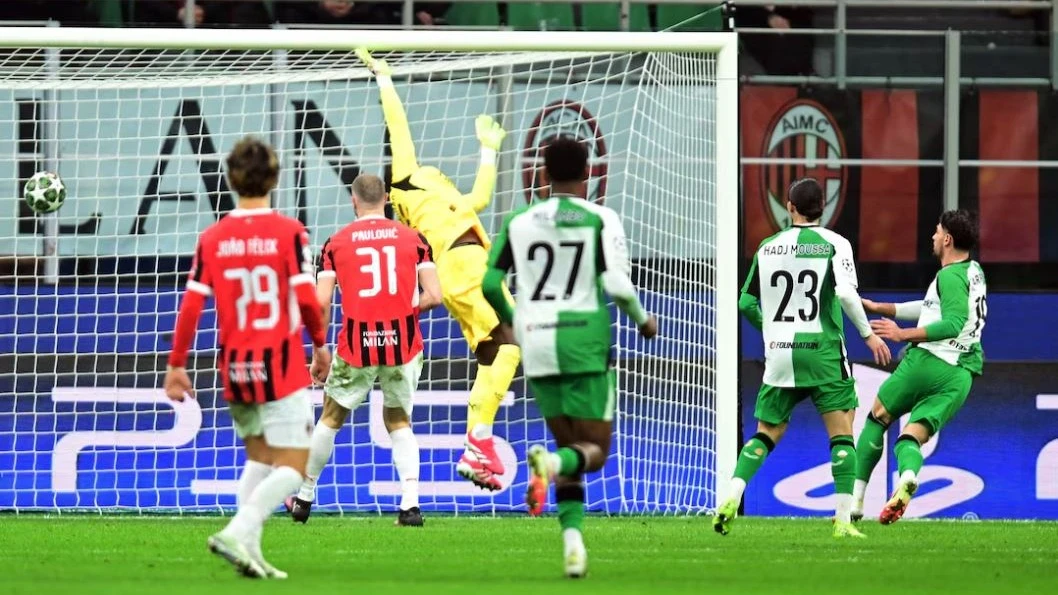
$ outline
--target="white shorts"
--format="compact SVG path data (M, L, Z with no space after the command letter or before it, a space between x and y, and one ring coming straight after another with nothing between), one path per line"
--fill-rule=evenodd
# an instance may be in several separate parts
M315 425L314 412L307 390L302 389L281 399L261 404L230 403L229 409L238 436L243 439L262 435L269 446L277 448L306 449L310 447L312 431Z
M330 372L325 384L325 394L345 409L353 410L362 404L373 387L377 377L383 393L383 403L385 408L402 408L410 418L412 407L412 399L418 384L423 364L423 357L421 353L410 361L400 366L382 366L354 367L338 357L333 358Z

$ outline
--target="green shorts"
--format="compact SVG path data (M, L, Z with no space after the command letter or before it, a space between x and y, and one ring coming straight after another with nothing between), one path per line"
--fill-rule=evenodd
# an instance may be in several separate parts
M855 390L855 381L851 378L817 386L801 388L779 387L763 384L758 393L754 415L757 420L772 425L778 425L788 422L796 405L806 398L810 398L820 414L836 411L855 410L858 406L858 400Z
M965 402L971 387L973 378L969 370L949 364L922 348L911 348L890 377L883 382L878 391L878 399L894 420L910 412L909 423L920 423L926 425L934 434L947 424Z
M616 394L616 372L612 369L605 372L527 378L527 382L538 408L545 419L561 416L582 419L608 421L612 420L615 406Z

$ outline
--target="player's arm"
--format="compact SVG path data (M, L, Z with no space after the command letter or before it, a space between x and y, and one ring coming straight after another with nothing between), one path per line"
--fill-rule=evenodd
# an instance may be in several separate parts
M211 275L207 263L203 258L203 250L200 243L196 250L194 260L176 322L172 342L172 349L168 357L167 370L163 385L167 396L173 401L183 401L186 395L194 396L193 388L186 370L188 354L196 332L199 320L207 298L213 294Z
M753 326L759 330L762 330L763 320L763 314L760 307L760 288L756 254L755 253L750 269L740 293L738 304L738 308L741 314L746 317Z
M937 290L940 296L941 319L924 327L900 328L891 320L885 319L871 323L879 335L895 341L912 342L936 341L954 338L959 335L969 316L969 286L964 277L950 269L942 269L937 276Z
M603 208L603 223L598 250L600 254L601 276L604 290L611 296L618 307L636 323L641 335L647 338L653 337L657 331L657 320L645 311L639 299L637 291L631 279L631 265L627 249L627 242L622 222L616 212Z
M923 300L918 300L896 303L875 302L863 297L862 302L865 310L869 313L902 320L917 321L920 317Z
M331 242L330 238L324 245L320 255L320 261L316 278L316 297L321 313L322 324L325 330L329 325L331 320L331 314L334 291L337 284L337 278Z
M507 275L514 267L514 261L509 239L509 224L514 215L509 215L504 221L500 231L491 247L488 259L488 265L482 283L482 291L486 300L496 313L501 323L509 325L513 323L514 311L503 290L503 285Z
M418 243L417 248L417 263L416 267L418 283L420 290L418 306L421 313L436 307L442 303L442 288L433 258L432 248L424 236L420 232L417 236Z
M851 245L843 238L834 244L834 252L830 262L834 277L835 285L835 293L843 310L855 327L859 335L871 351L875 362L880 365L888 365L891 360L891 351L879 335L875 333L867 317L862 300L858 293L858 280Z
M493 118L487 115L480 115L475 122L476 134L481 144L480 161L473 188L470 194L464 197L476 212L479 212L488 206L494 193L497 177L497 153L507 132Z
M391 77L391 70L384 60L376 60L365 48L358 48L355 53L375 75L379 90L384 118L389 132L392 157L392 178L395 183L410 176L419 168L416 157L408 119Z
M308 234L306 230L299 224L300 229L295 235L288 270L290 288L293 288L303 322L317 351L324 348L326 344L326 336L323 316L312 274L313 270Z
M863 302L858 293L858 280L851 247L847 242L835 242L831 263L835 285L835 294L838 299L843 311L853 324L861 338L866 340L870 338L873 333L864 308Z

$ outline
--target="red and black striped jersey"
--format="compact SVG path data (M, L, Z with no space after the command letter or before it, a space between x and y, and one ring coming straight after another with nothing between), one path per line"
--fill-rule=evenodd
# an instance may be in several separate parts
M302 319L295 286L313 283L311 258L307 231L300 222L269 209L236 209L204 231L200 238L187 287L191 291L215 298L219 336L219 365L227 400L248 403L260 403L280 399L310 384L302 337Z
M431 247L423 236L411 228L380 216L367 216L359 219L337 232L325 243L321 257L322 262L318 277L336 277L341 293L343 325L338 341L337 355L351 365L357 367L402 365L421 353L423 346L418 320L419 308L418 270L434 266Z

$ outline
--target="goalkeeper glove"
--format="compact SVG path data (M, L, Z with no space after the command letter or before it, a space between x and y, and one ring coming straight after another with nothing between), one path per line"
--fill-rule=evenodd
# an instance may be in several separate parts
M384 59L375 59L366 48L357 48L355 52L358 58L377 76L390 76L392 71Z
M507 133L500 124L495 121L490 115L479 115L475 121L476 133L477 137L484 148L491 149L495 151L499 150L503 140Z

